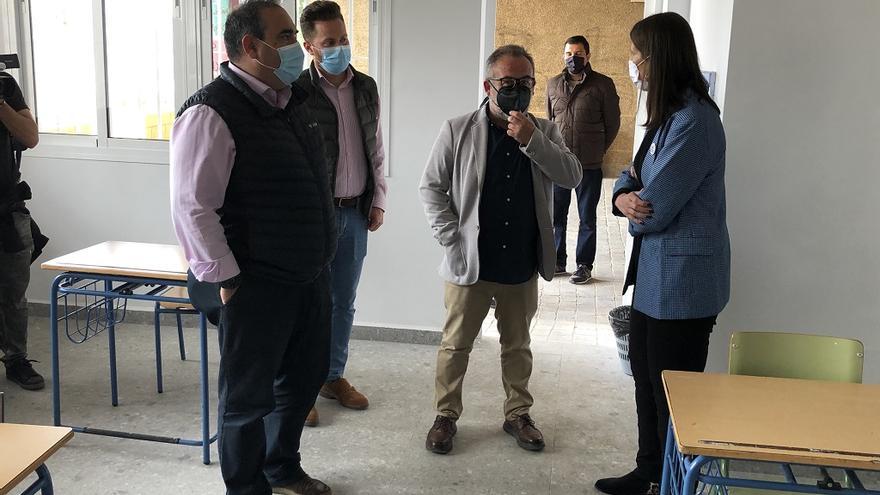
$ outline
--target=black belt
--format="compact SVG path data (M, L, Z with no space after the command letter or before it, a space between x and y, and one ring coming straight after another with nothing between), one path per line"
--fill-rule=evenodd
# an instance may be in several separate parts
M348 208L357 206L360 198L358 197L351 198L334 198L333 202L336 207Z

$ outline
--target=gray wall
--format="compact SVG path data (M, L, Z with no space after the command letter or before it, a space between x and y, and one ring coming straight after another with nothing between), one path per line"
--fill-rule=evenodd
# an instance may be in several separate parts
M880 17L880 2L869 0L830 2L823 0L734 0L724 120L728 139L727 162L728 215L733 255L732 302L722 314L712 347L711 367L724 370L730 329L780 330L856 337L866 344L866 381L880 382L880 259L877 255L880 233L876 218L880 169L877 146L880 136L880 109L875 98L880 66L872 60L879 40L875 24Z
M442 255L429 232L417 194L417 185L427 156L443 120L475 108L478 83L481 3L471 0L408 0L392 2L391 101L390 197L385 226L370 238L369 252L359 292L357 323L398 328L439 329L443 318L442 284L435 270ZM36 149L24 160L23 173L37 195L30 205L35 217L52 240L42 260L107 240L125 240L164 243L176 243L169 217L168 167L164 164L143 164L103 161L42 158L50 148ZM46 302L51 275L33 266L29 299Z

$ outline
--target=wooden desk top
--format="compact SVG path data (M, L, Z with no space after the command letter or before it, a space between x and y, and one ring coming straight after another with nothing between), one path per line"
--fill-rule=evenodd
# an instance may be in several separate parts
M73 431L67 427L54 427L25 425L6 423L0 423L0 483L0 495L4 495L8 493L73 437Z
M715 457L880 470L880 385L870 385L716 374L663 371L663 378L679 451L688 455L705 455Z
M180 246L114 241L108 241L53 259L42 264L41 268L47 270L151 278L165 280L186 281L188 264Z

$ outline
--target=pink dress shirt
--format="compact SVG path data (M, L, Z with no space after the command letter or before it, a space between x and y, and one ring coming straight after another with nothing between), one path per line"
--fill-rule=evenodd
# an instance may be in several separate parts
M170 142L170 180L172 220L176 235L188 261L191 270L197 279L204 282L218 282L226 280L240 273L239 267L228 245L217 211L223 204L233 165L235 161L235 144L228 126L213 109L205 105L194 105L186 110L173 124ZM280 108L285 108L291 97L290 87L277 91L229 62L229 68L271 105Z
M354 75L349 67L347 77L338 88L327 80L320 67L316 67L320 76L320 87L333 105L338 117L339 155L334 196L338 198L357 197L365 191L368 170L372 171L375 188L373 206L386 211L387 186L384 170L384 150L381 125L377 125L376 138L376 155L369 157L374 166L368 166L368 159L364 151L362 129L359 122L352 83Z

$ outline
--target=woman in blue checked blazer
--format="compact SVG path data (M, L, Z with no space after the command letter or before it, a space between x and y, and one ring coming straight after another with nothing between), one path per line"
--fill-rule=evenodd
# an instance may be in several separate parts
M725 137L718 108L709 95L707 85L701 74L693 34L686 20L674 12L650 16L636 24L631 31L630 73L634 81L647 91L646 136L630 170L622 173L614 189L614 214L627 217L635 243L624 287L635 285L630 324L629 355L635 383L639 441L635 470L621 477L601 479L595 485L600 491L613 495L644 495L650 491L652 483L660 483L663 450L669 415L661 378L663 369L704 371L710 335L717 316L729 300L730 249L726 220L724 175L725 167Z

